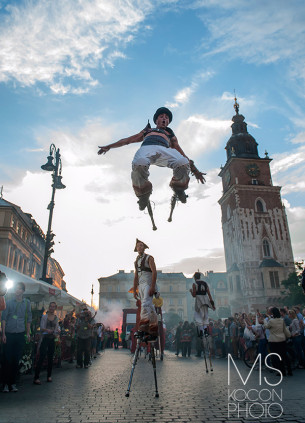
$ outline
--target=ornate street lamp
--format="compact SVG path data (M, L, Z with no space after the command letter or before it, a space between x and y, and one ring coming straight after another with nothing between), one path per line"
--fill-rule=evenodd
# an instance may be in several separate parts
M50 146L50 153L47 159L47 163L41 166L43 170L52 172L52 194L51 201L48 206L49 214L48 228L46 236L45 250L44 257L42 275L40 279L47 282L51 284L53 283L52 278L48 278L46 277L48 257L54 252L53 247L54 243L53 239L55 235L51 230L53 211L55 203L54 201L56 189L63 189L67 187L61 182L62 176L61 177L62 165L61 158L59 149L56 149L56 146L52 143ZM55 164L52 163L55 158Z

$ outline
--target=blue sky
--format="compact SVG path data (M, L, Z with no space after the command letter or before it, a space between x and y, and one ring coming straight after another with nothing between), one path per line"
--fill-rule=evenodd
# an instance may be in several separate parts
M0 78L1 128L0 185L4 185L4 198L21 206L25 212L30 212L46 231L48 215L47 206L51 196L50 177L39 168L45 161L51 141L62 151L63 180L68 189L57 193L53 227L57 242L54 256L61 264L66 274L68 289L72 294L89 300L92 282L98 293L97 278L115 273L119 269L131 270L134 258L133 247L135 237L143 238L156 258L157 266L167 271L182 271L189 275L194 270L225 270L222 241L220 208L217 202L221 195L221 182L218 176L220 165L226 162L225 145L230 135L235 91L250 132L259 144L259 152L262 157L266 148L272 159L273 184L282 186L282 194L287 213L295 258L305 258L305 203L304 199L305 125L304 91L305 85L305 6L303 1L180 0L90 0L83 2L77 0L0 1ZM153 197L158 231L152 233L148 217L138 211L130 181L130 163L138 146L134 145L111 151L102 157L97 156L97 147L138 132L161 105L167 105L174 112L172 126L183 149L207 175L207 185L199 186L193 178L190 185L188 205L176 208L173 224L166 223L171 193L168 185L171 175L168 169L151 168L151 178L154 185Z

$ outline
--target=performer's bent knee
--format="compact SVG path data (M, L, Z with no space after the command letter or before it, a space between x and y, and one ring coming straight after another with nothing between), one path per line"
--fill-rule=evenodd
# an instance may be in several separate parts
M149 168L150 164L150 160L144 157L135 157L132 162L132 169L136 171L138 166L143 166Z
M185 157L181 155L181 157L177 158L173 166L173 169L175 169L182 166L185 166L188 173L190 172L190 169L189 160Z

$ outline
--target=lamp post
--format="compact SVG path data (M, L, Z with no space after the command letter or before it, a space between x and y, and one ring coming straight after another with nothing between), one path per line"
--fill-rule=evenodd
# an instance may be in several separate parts
M92 283L91 296L91 307L93 307L93 296L94 294L93 285Z
M52 172L52 194L51 201L48 206L49 214L48 228L46 236L45 250L44 257L42 275L41 279L51 284L53 283L52 278L48 278L46 277L48 257L54 252L53 247L54 243L53 239L55 235L51 230L53 214L53 211L55 203L54 201L56 189L63 189L67 187L61 182L62 176L61 177L62 165L60 151L53 143L50 146L50 153L47 159L48 160L46 164L41 166L43 170ZM52 163L55 158L55 164Z

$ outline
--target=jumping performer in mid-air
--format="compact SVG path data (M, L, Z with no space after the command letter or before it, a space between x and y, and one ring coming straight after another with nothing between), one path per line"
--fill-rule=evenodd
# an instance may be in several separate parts
M184 191L188 188L190 170L201 183L205 182L204 173L200 172L195 166L193 161L188 159L179 144L177 138L174 133L168 126L172 119L172 113L167 107L160 107L155 113L153 118L156 128L151 128L149 122L143 130L136 134L108 145L99 147L98 155L104 154L112 148L118 148L132 143L143 142L140 148L136 153L132 163L132 170L131 177L134 191L137 197L140 210L143 210L150 205L149 198L152 192L152 185L148 178L149 176L149 168L151 164L162 167L168 167L173 169L173 176L170 185L174 192L174 194L182 203L186 203L187 196Z

